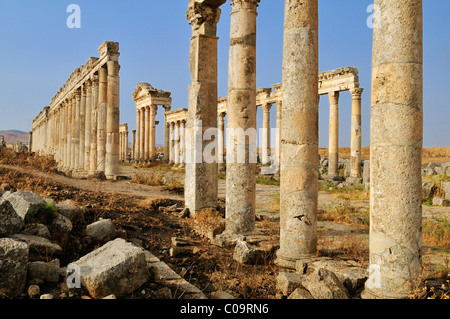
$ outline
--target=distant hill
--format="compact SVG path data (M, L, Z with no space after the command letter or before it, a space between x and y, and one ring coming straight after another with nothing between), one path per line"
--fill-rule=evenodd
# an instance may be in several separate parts
M1 140L1 136L4 136L7 145L11 145L16 143L16 141L18 141L27 144L28 142L28 132L25 132L17 130L5 130L1 131L0 129L0 142Z

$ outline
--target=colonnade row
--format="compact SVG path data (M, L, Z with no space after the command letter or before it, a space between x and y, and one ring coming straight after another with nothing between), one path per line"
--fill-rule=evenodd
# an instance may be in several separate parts
M375 24L373 41L372 70L370 213L370 271L362 298L408 298L421 271L421 160L423 113L423 15L421 0L375 0ZM280 248L277 253L276 263L281 267L294 268L296 262L317 255L318 161L318 110L320 87L317 80L319 51L318 38L318 0L285 0L283 64L283 102L281 114L280 227ZM190 55L190 66L192 81L189 87L189 103L186 128L191 133L217 127L217 28L224 0L190 0L187 15L192 31ZM227 127L241 129L256 128L256 27L258 0L231 0L231 7L227 113ZM224 235L252 233L255 225L255 162L236 163L227 159L234 155L227 151L226 225ZM204 209L214 209L217 204L217 164L203 161L186 161L185 204L193 216ZM231 145L248 155L251 147L248 141L240 142L227 136L227 150ZM187 141L194 153L205 149L206 142L192 138ZM332 113L336 114L338 102L336 91L329 91ZM354 90L354 105L359 104L360 91ZM335 146L336 142L330 141L330 146ZM335 125L335 121L330 121L330 126ZM358 119L358 111L353 114Z
M120 124L119 129L119 159L122 163L123 162L128 160L128 146L129 137L128 124Z
M44 155L53 155L58 164L59 169L70 173L74 176L86 176L103 172L109 180L116 178L119 173L119 92L120 85L119 70L119 44L115 42L104 42L99 48L100 58L89 58L86 64L76 69L52 100L50 106L44 108L42 112L33 120L32 145L32 151Z

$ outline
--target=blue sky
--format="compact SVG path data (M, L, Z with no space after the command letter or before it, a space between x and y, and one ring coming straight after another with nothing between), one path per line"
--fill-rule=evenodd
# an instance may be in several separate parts
M120 95L121 123L128 123L131 130L136 128L135 105L131 96L138 82L148 82L157 88L172 92L173 109L187 107L188 88L190 77L188 64L191 29L185 17L188 0L70 0L0 0L0 130L11 129L30 131L33 118L46 106L75 69L86 62L92 56L98 56L98 46L105 41L116 41L120 43L121 85ZM366 8L374 1L366 0L320 0L319 43L321 72L345 66L358 67L360 74L360 84L364 89L362 115L363 134L362 141L363 147L370 143L370 101L372 33L366 22L370 15ZM424 0L424 143L425 147L450 146L450 89L448 75L450 68L450 1L434 0ZM284 0L262 0L259 9L257 43L257 87L269 87L282 80L282 57ZM218 26L219 46L219 96L227 96L227 77L228 63L230 6L228 1L222 7L222 17ZM350 146L351 94L345 91L340 97L340 146ZM320 104L319 124L320 128L320 146L326 147L328 143L328 120L329 112L328 97L322 97ZM81 7L81 29L69 29L66 24L68 5L73 3ZM157 129L157 144L163 144L163 129L160 125ZM272 127L276 126L276 107L272 108L271 116ZM258 126L262 127L262 110L258 109ZM162 109L158 111L157 120L162 122L164 118Z

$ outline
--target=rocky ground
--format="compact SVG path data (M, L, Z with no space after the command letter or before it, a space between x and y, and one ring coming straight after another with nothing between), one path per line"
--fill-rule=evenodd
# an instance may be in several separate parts
M349 224L323 220L319 222L319 252L316 257L298 266L295 272L281 269L273 263L274 253L278 247L279 186L257 184L257 230L248 236L230 241L217 236L223 226L225 181L219 178L219 193L218 212L205 213L194 220L184 211L182 189L173 179L182 180L183 172L165 167L141 168L125 165L121 167L122 173L132 179L119 181L89 180L76 180L38 165L21 165L20 161L3 161L0 166L1 204L0 214L11 216L22 208L7 206L8 196L19 196L23 190L32 192L56 208L56 214L47 220L33 220L34 214L23 213L16 227L3 225L4 234L0 234L4 247L12 247L18 251L24 250L20 243L28 244L28 258L23 257L22 266L25 271L23 285L15 289L15 296L5 296L19 299L38 298L71 299L89 298L158 299L187 298L299 299L310 298L357 298L367 277L368 257L368 229L364 222ZM426 244L425 261L427 266L420 286L412 297L416 298L448 296L448 247ZM368 199L349 199L339 193L320 191L319 202L322 211L330 207L352 207L363 213L367 209ZM67 268L74 264L94 270L84 276L81 288L68 288L67 283ZM138 184L137 175L163 175L165 180L152 185ZM449 213L448 207L424 207L424 213L436 216ZM45 244L33 242L30 236L47 238ZM364 220L364 214L354 213L352 217ZM119 265L114 265L113 260L124 261Z

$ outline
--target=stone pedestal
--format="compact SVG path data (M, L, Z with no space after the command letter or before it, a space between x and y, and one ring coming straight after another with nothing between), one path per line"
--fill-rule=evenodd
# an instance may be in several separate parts
M374 29L372 71L371 143L370 166L370 258L369 277L365 284L364 298L407 298L421 274L421 253L422 241L421 166L423 131L423 19L422 0L375 0L375 4L379 9L380 15Z
M316 254L317 248L317 215L318 193L318 83L317 79L318 69L318 0L294 1L286 0L284 36L283 71L283 98L282 121L281 161L280 184L280 248L277 254L276 264L283 267L294 268L296 261Z

